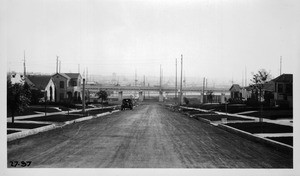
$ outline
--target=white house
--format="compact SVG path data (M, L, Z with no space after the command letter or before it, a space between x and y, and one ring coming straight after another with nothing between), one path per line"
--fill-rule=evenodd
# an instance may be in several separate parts
M46 96L46 100L49 101L54 102L55 100L55 86L53 81L50 75L27 75L25 79L27 83L28 83L32 90L33 89L37 89L42 91L45 92Z

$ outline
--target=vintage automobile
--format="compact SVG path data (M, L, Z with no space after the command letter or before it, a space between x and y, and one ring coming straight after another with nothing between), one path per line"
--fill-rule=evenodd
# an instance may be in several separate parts
M121 110L125 110L127 108L132 110L133 108L133 104L132 99L123 99L122 101Z

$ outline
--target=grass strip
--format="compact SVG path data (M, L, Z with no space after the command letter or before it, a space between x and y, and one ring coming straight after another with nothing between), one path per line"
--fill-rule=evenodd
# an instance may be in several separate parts
M35 124L31 123L7 123L7 128L15 128L28 129L32 129L40 127L50 125L48 124L37 124L33 123Z
M282 125L270 123L264 122L254 122L250 123L248 122L246 123L229 123L225 125L227 125L241 130L244 131L254 134L255 133L292 133L293 131L293 127L289 126Z

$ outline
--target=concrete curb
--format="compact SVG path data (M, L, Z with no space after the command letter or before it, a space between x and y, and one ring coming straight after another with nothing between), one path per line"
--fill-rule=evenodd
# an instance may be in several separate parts
M254 134L237 129L223 124L219 124L218 127L226 131L236 134L249 140L261 143L267 146L269 146L275 148L276 150L285 151L283 152L293 153L293 147L283 143L278 142L273 140L258 136Z
M27 136L33 135L38 133L51 130L56 128L59 127L54 124L51 124L46 126L33 129L32 129L25 131L14 133L7 135L7 140L8 142L11 141L18 139L23 138Z
M96 116L90 116L84 117L77 119L76 119L69 121L64 122L63 125L54 124L50 124L46 126L33 129L31 129L24 131L14 133L10 134L7 135L7 142L22 138L39 133L51 130L58 128L64 127L64 126L78 122L84 121L99 117L107 115L120 111L121 110L113 110L115 111L107 112L103 113L95 115Z
M199 117L192 117L194 118L205 123L212 125L212 122L209 120Z

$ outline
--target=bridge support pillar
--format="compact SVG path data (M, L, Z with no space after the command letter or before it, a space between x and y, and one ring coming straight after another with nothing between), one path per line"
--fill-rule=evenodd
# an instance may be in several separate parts
M139 93L139 101L141 101L141 103L144 99L143 92L141 90Z
M181 105L185 104L184 99L183 92L180 92L180 96L181 94L180 99L181 97L180 102Z
M225 94L223 93L221 93L221 101L220 99L221 104L224 104L225 102Z
M202 92L200 95L200 103L204 103L204 94Z
M119 92L118 93L118 101L122 101L123 97L123 92L121 91Z
M159 91L159 102L163 102L163 92L161 91Z

